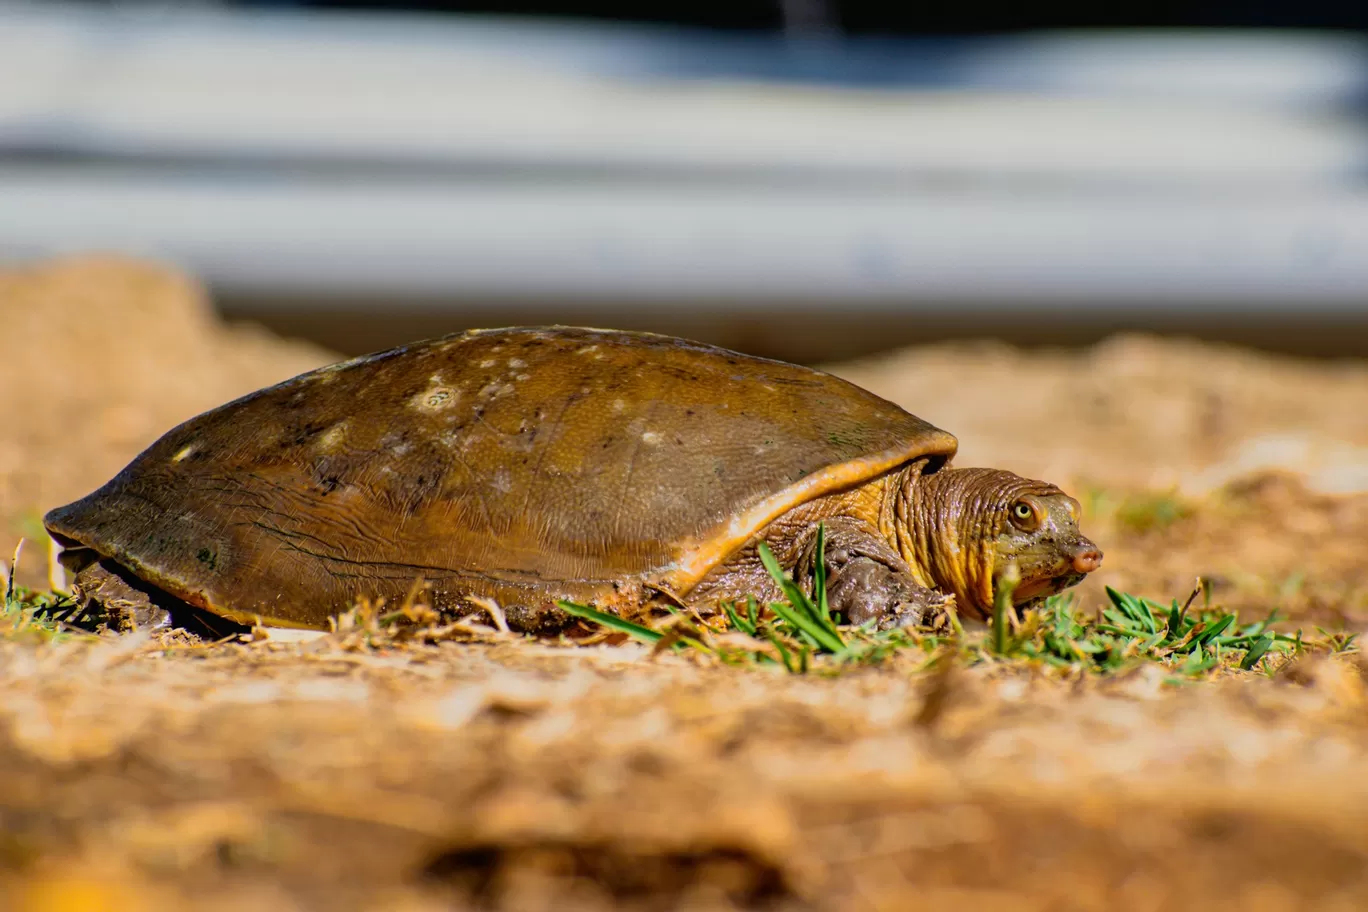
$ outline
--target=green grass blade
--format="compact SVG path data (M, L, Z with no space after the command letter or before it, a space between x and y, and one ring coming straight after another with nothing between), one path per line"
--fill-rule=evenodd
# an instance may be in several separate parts
M776 602L771 604L770 608L781 620L807 636L815 646L827 652L836 653L844 650L846 645L840 636L835 634L810 616L791 605Z
M21 538L17 543L11 563L7 566L5 576L4 606L6 610L11 610L16 604L15 589L18 565L25 540Z
M1235 620L1235 615L1224 615L1195 638L1195 640L1198 644L1203 646L1211 644L1211 642L1228 628Z
M1166 628L1167 639L1175 641L1182 639L1182 629L1186 611L1185 607L1181 606L1175 597L1167 619Z
M758 547L758 552L767 571L780 587L792 608L806 615L815 621L819 620L816 606L808 595L799 587L794 579L782 569L767 544L762 542Z
M784 602L771 602L768 607L776 619L776 623L770 629L780 634L817 647L820 642L803 626L812 622L807 616L796 610L790 605Z
M556 604L563 610L572 615L588 620L643 641L654 644L662 638L663 633L599 610L567 600L558 600Z
M824 523L819 522L816 537L816 559L814 571L814 595L817 611L821 618L834 628L834 621L831 615L826 584L827 574L825 563L825 534Z
M786 670L790 673L797 674L798 670L793 660L790 652L779 637L771 630L767 630L766 635L769 641L774 645L780 656Z
M1138 635L1140 631L1135 620L1129 615L1123 612L1112 609L1103 609L1102 617L1113 625L1119 631L1131 635Z
M766 543L762 542L758 546L758 553L765 568L784 593L786 597L794 608L810 615L815 615L815 607L809 598L786 572L781 567Z
M1138 619L1150 634L1159 632L1160 626L1156 611L1162 612L1162 607L1144 598L1137 598L1137 611Z
M1145 639L1141 640L1136 648L1137 654L1149 657L1152 657L1154 651L1164 640L1167 634L1161 631L1156 633Z
M767 545L762 542L757 548L764 566L784 593L792 609L791 615L793 619L784 618L806 632L825 650L835 652L845 648L845 644L829 617L820 615L815 604L780 566ZM772 603L771 610L776 610L776 606Z
M1106 587L1106 594L1119 611L1134 624L1139 626L1147 633L1157 633L1159 628L1154 612L1158 606L1142 598L1126 593L1120 592L1110 587Z
M1129 617L1131 613L1130 605L1131 601L1134 597L1127 593L1123 593L1109 586L1105 586L1104 591L1108 598L1116 608L1126 616Z
M734 628L753 637L756 636L757 630L755 626L739 616L732 601L724 601L721 604L728 617L729 621Z
M1012 595L1020 580L1019 570L1014 563L1010 564L997 583L994 594L993 635L993 651L1000 656L1007 656L1009 645L1009 626L1008 617L1012 607Z
M1249 649L1245 657L1240 663L1240 668L1247 671L1252 669L1273 645L1274 641L1272 637L1265 635L1257 640Z

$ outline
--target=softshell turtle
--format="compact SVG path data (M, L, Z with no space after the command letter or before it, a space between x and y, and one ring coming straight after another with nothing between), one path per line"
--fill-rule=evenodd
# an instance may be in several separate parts
M1013 562L1022 576L1014 598L1025 604L1073 585L1100 564L1103 555L1078 529L1078 503L1055 486L994 469L948 469L957 438L864 389L820 371L665 336L583 328L549 327L470 331L345 361L260 390L189 420L165 434L102 488L45 516L45 525L64 548L78 595L159 623L182 603L240 623L320 628L361 595L399 599L422 577L438 609L461 610L471 595L493 597L516 628L544 632L568 621L554 601L568 597L630 616L661 597L710 611L729 598L779 595L757 556L764 540L784 567L811 572L817 524L825 523L830 603L847 622L886 625L922 623L953 597L961 614L980 618L991 610L995 579Z

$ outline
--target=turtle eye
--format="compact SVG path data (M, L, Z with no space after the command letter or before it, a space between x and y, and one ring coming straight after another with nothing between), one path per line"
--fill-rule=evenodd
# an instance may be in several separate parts
M1011 509L1010 514L1013 525L1025 531L1033 530L1037 525L1036 512L1032 505L1024 501L1018 501Z

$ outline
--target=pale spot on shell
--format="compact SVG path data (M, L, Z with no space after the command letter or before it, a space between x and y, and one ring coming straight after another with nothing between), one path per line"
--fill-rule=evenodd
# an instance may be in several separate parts
M191 455L195 449L194 445L187 445L177 452L172 458L172 462L179 463Z
M575 352L578 354L588 354L597 351L598 347L597 345L591 345L580 348Z
M485 359L480 362L480 367L485 368L493 367L497 362L493 359Z
M508 360L508 367L515 369L519 369L526 366L526 362L517 358L512 358Z
M502 383L495 381L486 385L479 390L478 395L480 398L491 401L513 390L512 384Z
M641 439L646 445L656 445L663 439L659 433L652 431L647 431L642 434Z
M625 401L621 399L615 399L612 404L613 411L620 412L624 410L626 405Z
M525 381L530 379L530 375L525 373L521 373L516 375L514 379L518 381Z
M411 451L411 445L407 443L400 443L390 447L391 451L394 455L402 457Z
M319 448L325 450L332 450L342 443L345 437L346 429L346 422L344 421L336 424L319 436L318 443Z
M457 391L445 386L436 386L415 395L410 401L410 406L424 411L436 411L449 408L455 404L459 396Z

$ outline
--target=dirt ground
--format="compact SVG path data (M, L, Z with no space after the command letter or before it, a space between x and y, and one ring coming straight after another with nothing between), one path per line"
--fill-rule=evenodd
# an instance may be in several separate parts
M1361 909L1368 903L1368 692L1358 657L1302 660L1277 672L1174 686L1155 665L1103 679L984 666L942 674L918 672L913 657L835 677L797 677L648 655L637 646L564 648L490 635L491 642L361 648L342 636L219 644L137 634L85 642L0 642L0 908L25 909L716 909ZM1279 607L1294 626L1360 629L1368 618L1368 364L1307 362L1181 341L1122 336L1085 352L1023 352L993 344L924 347L833 369L960 435L960 465L993 464L1059 483L1085 503L1084 529L1107 551L1105 567L1080 589L1086 604L1098 603L1105 583L1167 602L1206 575L1219 601L1251 615ZM20 579L36 586L47 577L40 512L92 490L172 424L225 400L333 359L328 352L220 323L193 282L152 265L92 257L1 273L0 549L29 537Z

